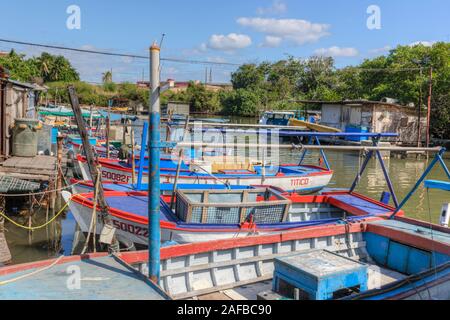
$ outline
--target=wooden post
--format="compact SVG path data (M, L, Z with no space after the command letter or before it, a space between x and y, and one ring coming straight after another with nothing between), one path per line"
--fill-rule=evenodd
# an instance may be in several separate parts
M109 159L110 157L110 151L109 147L110 143L110 120L109 115L106 119L106 158Z
M180 173L183 155L183 149L181 148L178 155L178 162L177 167L176 174L173 186L172 195L170 206L171 209L173 210L175 195L177 189L178 181ZM186 121L183 134L183 143L185 139L187 134L190 117L189 114L186 119Z
M132 170L132 183L135 184L136 182L136 172L135 153L135 141L134 128L132 127L130 127L131 133L130 131L131 148L131 152ZM144 161L144 159L140 159L140 161ZM132 120L128 121L131 122L131 121Z
M62 136L58 136L57 139L57 178L56 182L57 202L57 206L59 209L60 205L61 196L62 182L62 167L63 147L63 142L64 138Z
M426 146L428 149L430 142L430 126L431 108L431 104L432 90L432 86L433 74L432 76L433 69L434 68L430 67L429 82L429 91L427 109L427 129Z
M89 127L90 136L91 135L92 135L93 119L93 104L91 104L90 109Z
M5 263L9 262L12 258L11 255L6 239L4 231L4 220L3 216L0 216L0 263ZM0 197L0 212L4 213L6 205L5 203L6 203L5 197L1 196Z
M108 225L109 227L114 228L113 226L112 219L109 213L108 205L104 197L104 193L103 186L101 182L101 177L98 173L92 150L90 147L87 132L82 116L81 108L80 108L77 94L73 86L69 86L68 89L70 100L74 113L77 124L83 144L89 169L93 181L96 185L97 180L100 179L100 183L98 183L99 188L95 192L99 194L97 196L101 215L104 225ZM110 251L117 252L119 248L117 240L114 234L112 241L109 245Z

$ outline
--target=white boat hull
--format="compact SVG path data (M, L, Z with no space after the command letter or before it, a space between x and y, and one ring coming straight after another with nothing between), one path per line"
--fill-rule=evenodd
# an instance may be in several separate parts
M205 242L215 240L219 240L256 235L260 235L281 233L281 231L273 232L259 232L257 233L244 231L238 233L234 231L226 232L205 232L199 231L195 232L183 230L171 229L161 227L161 242L174 241L178 243L188 243ZM134 242L135 244L148 245L148 225L134 222L129 220L122 219L116 216L111 215L114 227L116 228L116 235L119 241L126 243ZM76 202L70 201L72 194L65 191L63 193L64 200L69 203L69 207L82 232L89 233L90 224L93 210ZM103 224L97 211L96 235L100 235L103 228Z
M282 176L259 178L251 177L231 177L224 180L218 180L210 176L192 177L180 176L178 180L178 184L221 184L225 182L231 185L240 185L244 186L259 185L269 185L280 188L287 191L293 191L299 193L313 193L323 188L328 185L332 177L332 171L328 173L305 176ZM112 167L101 166L102 179L109 181L131 184L133 183L131 171L119 170ZM79 161L79 164L84 180L91 180L87 163ZM175 183L175 175L161 175L161 183ZM148 183L148 175L144 174L142 180L143 183Z

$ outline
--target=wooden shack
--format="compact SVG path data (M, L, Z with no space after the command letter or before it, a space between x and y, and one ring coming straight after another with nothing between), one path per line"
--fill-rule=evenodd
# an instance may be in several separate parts
M388 102L361 100L356 101L344 100L346 101L327 102L323 101L315 102L321 106L321 124L337 128L345 132L349 132L349 127L360 128L363 133L365 129L369 132L377 132L382 133L391 132L398 133L400 137L391 139L405 145L416 145L418 141L424 142L426 140L427 122L427 115L426 110L421 110L420 123L420 135L419 132L419 112L417 107L410 107Z
M11 154L12 147L11 130L14 125L15 118L26 118L37 119L37 106L40 93L44 91L45 87L33 84L16 81L9 78L7 72L0 67L0 161L8 158Z

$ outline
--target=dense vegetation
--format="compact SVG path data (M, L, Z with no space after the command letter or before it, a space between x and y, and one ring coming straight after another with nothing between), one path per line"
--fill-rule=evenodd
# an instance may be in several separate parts
M13 49L7 56L0 56L0 66L7 69L10 73L10 77L15 80L39 83L46 83L56 81L79 81L79 74L67 59L62 56L55 56L44 52L38 57L34 57L26 59L24 54L17 54Z
M295 100L316 100L335 101L347 99L365 99L377 101L387 97L395 99L401 104L419 106L426 107L429 89L429 70L433 67L433 91L431 103L432 112L431 125L434 138L450 138L450 43L439 42L430 47L422 45L408 46L399 46L384 56L364 60L360 65L337 69L332 58L322 57L312 57L303 61L292 57L275 63L265 62L258 64L244 64L232 76L233 90L216 93L206 92L202 86L192 85L187 92L171 96L172 99L190 102L196 111L205 110L234 115L250 116L267 109L296 109L299 105Z
M299 105L295 100L324 100L365 99L377 101L386 97L397 99L399 103L419 105L426 106L428 95L430 66L433 68L432 123L432 132L435 138L450 138L450 43L439 42L430 47L422 45L408 46L400 46L390 51L387 55L365 60L359 65L336 69L333 58L321 57L313 57L302 60L292 57L272 63L244 64L232 75L233 90L210 91L200 84L191 83L186 91L178 92L167 91L162 96L162 103L172 100L189 103L194 111L246 116L251 116L268 109L296 109ZM142 105L148 104L148 90L138 88L132 83L117 84L113 82L110 72L103 73L103 85L91 85L80 81L76 71L64 57L43 53L40 57L28 59L11 51L10 56L0 57L0 64L10 70L12 78L24 81L33 81L39 78L50 87L49 94L51 100L67 102L65 91L67 83L74 83L82 103L106 106L109 99L116 97L129 100Z

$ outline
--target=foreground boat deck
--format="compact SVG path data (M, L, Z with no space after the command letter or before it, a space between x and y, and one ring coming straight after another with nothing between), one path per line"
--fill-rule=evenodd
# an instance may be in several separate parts
M258 295L264 292L268 292L272 290L272 280L266 280L255 283L237 287L232 289L215 292L209 294L193 297L192 300L257 300ZM369 264L368 273L368 289L374 289L387 284L406 278L406 276L398 272L381 267L375 264Z
M450 245L450 234L437 230L431 229L424 224L423 226L415 225L398 220L390 220L384 220L374 221L369 224L371 225L375 225L387 227L387 228L403 232L412 235L427 239L428 240L433 240Z
M89 259L71 261L66 259L50 268L22 279L18 278L44 268L52 264L52 260L39 263L34 267L14 272L15 266L1 270L0 279L0 299L29 300L133 300L162 300L168 298L160 290L141 275L121 262L116 258L108 256ZM79 272L81 280L79 289L72 287L76 284L74 272ZM1 283L11 279L18 279L13 282L5 284ZM68 284L73 286L69 289Z

